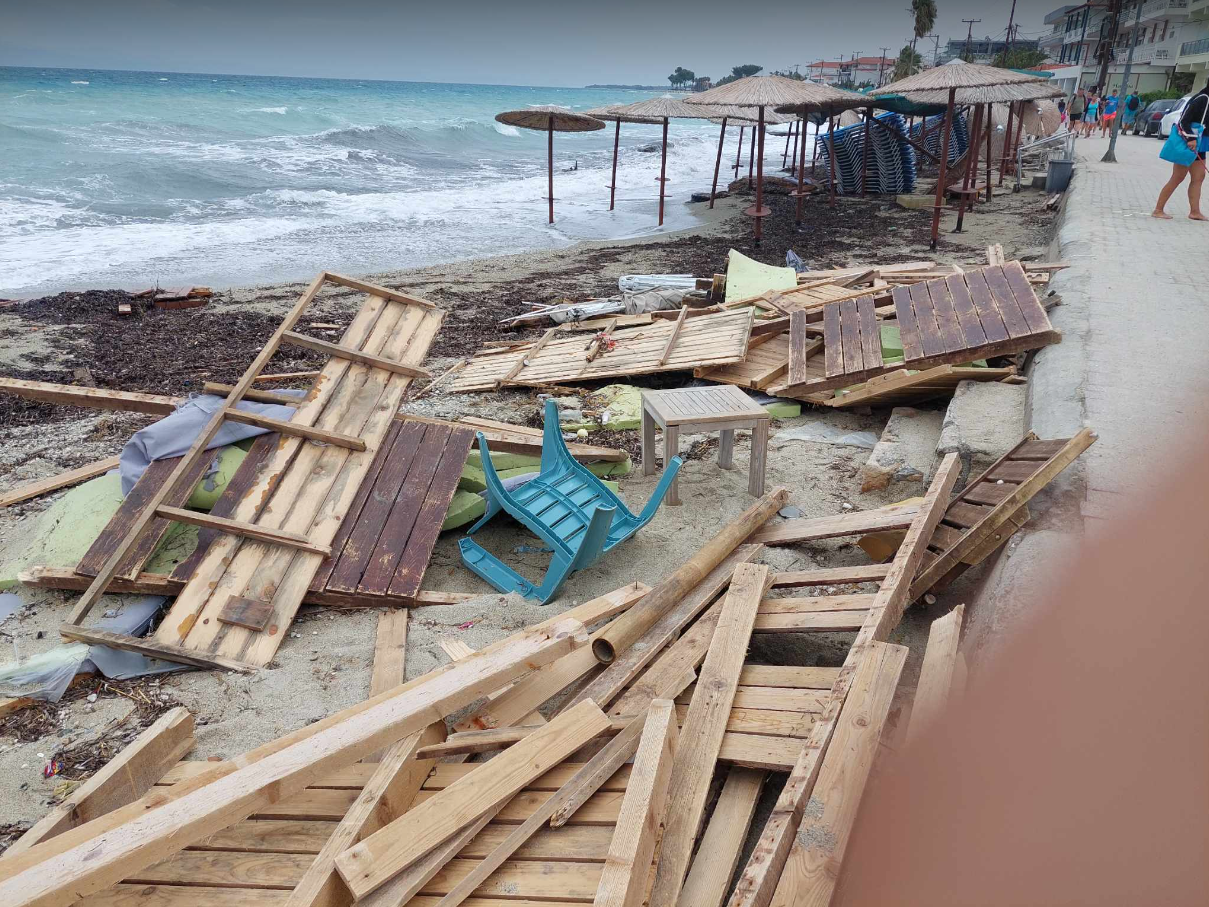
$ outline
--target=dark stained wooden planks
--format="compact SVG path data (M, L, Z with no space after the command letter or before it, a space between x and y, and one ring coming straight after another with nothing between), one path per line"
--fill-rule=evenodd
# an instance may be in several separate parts
M880 329L872 296L864 296L827 304L823 310L825 376L829 377L844 376L858 376L868 371L881 369L883 363L881 350ZM791 347L790 384L794 379L794 355ZM796 314L790 317L805 318Z
M331 569L325 578L324 590L379 596L409 597L418 594L425 568L461 474L473 437L473 431L447 424L405 421L395 428L379 455L379 467L366 482L372 486L359 498L361 505L345 522L335 543Z
M221 622L257 631L264 631L272 614L272 606L271 602L235 596L231 596L216 618Z

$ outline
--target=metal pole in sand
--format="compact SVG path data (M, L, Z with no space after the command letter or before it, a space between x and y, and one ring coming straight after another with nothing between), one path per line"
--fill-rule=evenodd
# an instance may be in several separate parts
M796 125L798 129L794 135L793 149L790 158L791 173L793 168L797 167L798 153L798 147L804 140L803 132L804 124L804 120L799 120Z
M993 109L992 105L988 103L985 107L986 129L986 160L985 164L986 170L986 193L988 202L992 200L992 148L993 126Z
M753 184L753 167L755 156L757 140L756 131L756 127L753 127L753 135L749 144L749 160L748 189L752 188ZM762 151L763 141L763 125L759 127L759 140Z
M835 128L834 123L834 111L829 109L829 129L828 142L830 170L830 188L829 205L834 208L836 197L836 188L837 176L834 139Z
M658 223L661 227L664 220L665 186L667 181L666 176L666 158L669 117L663 117L662 142L661 167L659 181L659 212Z
M738 179L738 175L740 170L742 149L744 136L745 126L741 125L740 135L735 162L733 169L735 172L735 178Z
M764 120L765 109L760 105L758 124L757 123L759 149L756 165L756 198L755 205L749 210L755 218L755 244L759 245L762 234L762 218L768 214L769 210L764 208L762 204L763 198L763 168L765 127ZM756 142L751 144L755 146Z
M619 144L619 137L621 121L619 117L616 121L614 149L613 148L612 176L610 188L610 202L609 211L614 210L615 198L617 165Z
M551 114L548 119L548 167L549 223L554 223L554 201L553 178L553 148L554 118Z
M802 220L805 192L804 185L805 163L805 146L804 135L800 145L800 156L796 164L798 181L796 191L792 194L796 196L795 210L795 226L800 227ZM803 105L800 123L804 125L807 121L807 106Z
M791 122L786 134L786 140L783 155L782 169L785 170L789 157L790 142L794 132L794 124Z
M1008 112L1007 123L1000 162L998 185L1002 186L1005 174L1007 159L1013 143L1013 115L1015 111L1015 103L1009 101L1008 108Z
M867 176L871 138L870 133L873 111L872 107L866 107L863 140L862 170L861 187L861 196L865 197L867 193Z

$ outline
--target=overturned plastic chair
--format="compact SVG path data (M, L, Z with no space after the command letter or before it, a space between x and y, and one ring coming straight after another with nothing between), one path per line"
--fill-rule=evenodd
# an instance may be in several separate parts
M473 534L502 510L511 515L546 543L553 552L552 561L540 586L530 582L468 537L459 541L464 565L502 592L515 592L544 604L552 599L572 572L593 564L598 558L633 535L653 518L682 463L681 457L671 458L659 483L640 515L633 515L618 496L571 456L562 438L557 407L553 400L546 400L541 469L537 477L509 493L493 467L484 435L477 433L486 485L487 508L485 514L467 532Z

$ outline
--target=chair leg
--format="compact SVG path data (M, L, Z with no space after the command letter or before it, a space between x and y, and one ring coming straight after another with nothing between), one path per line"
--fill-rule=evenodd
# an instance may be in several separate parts
M641 419L641 443L642 471L644 476L654 474L656 470L655 455L655 422L653 417L644 407Z
M664 465L666 470L673 457L679 455L679 438L680 430L679 426L668 426L664 432ZM676 506L681 504L678 492L679 475L677 475L670 487L666 502L669 505Z
M755 423L752 433L749 478L749 493L757 498L765 494L767 450L769 435L770 419L760 419Z
M734 436L734 429L727 429L720 432L718 464L720 468L730 470L733 466Z

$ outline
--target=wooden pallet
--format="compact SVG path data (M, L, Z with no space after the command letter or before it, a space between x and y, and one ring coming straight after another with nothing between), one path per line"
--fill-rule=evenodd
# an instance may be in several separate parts
M591 360L583 335L552 328L536 342L522 347L480 352L456 376L451 389L463 392L492 390L503 386L550 385L666 371L687 371L700 367L738 362L746 356L754 309L748 308L673 321L663 320L645 326L616 331L612 334L613 348L599 351Z
M1017 375L1014 365L1004 368L982 368L942 365L920 371L901 369L879 376L821 401L824 405L836 408L844 408L862 405L894 406L920 402L939 397L952 396L961 381L999 381Z
M1090 429L1084 429L1071 439L1039 440L1031 434L972 482L951 502L931 539L920 570L911 585L911 600L917 599L934 586L948 583L970 566L980 562L1000 547L1027 518L1027 504L1032 498L1098 439Z
M792 393L811 393L856 384L902 368L923 369L946 364L958 364L988 357L1009 355L1060 341L1060 333L1054 330L1018 262L893 288L892 294L904 352L904 363L888 366L883 363L878 322L872 296L824 306L824 378L813 378L807 370L806 312L793 312L790 321L790 364L786 390Z
M120 647L196 666L240 669L267 664L272 658L391 427L393 418L442 321L442 313L432 304L398 292L325 272L314 280L161 486L151 495L60 630L65 638ZM165 516L219 531L152 639L135 639L84 627L83 621L150 527ZM290 421L271 420L236 408L281 344L315 345L292 331L321 289L332 282L367 294L340 344L324 344L331 357ZM213 437L227 420L253 424L281 434L257 476L227 518L181 511L170 503L189 478ZM225 623L218 619L231 598L272 602L264 633Z

